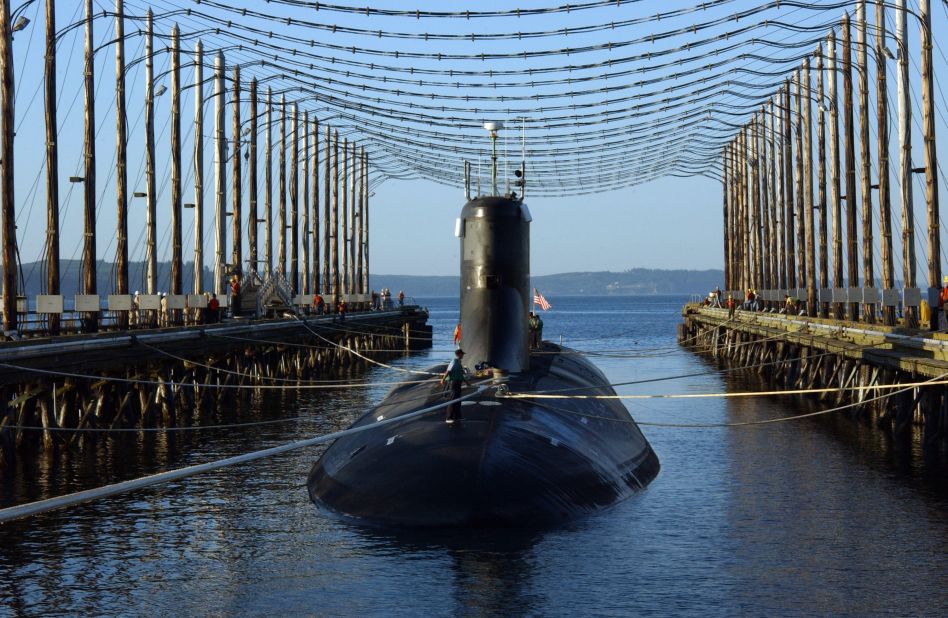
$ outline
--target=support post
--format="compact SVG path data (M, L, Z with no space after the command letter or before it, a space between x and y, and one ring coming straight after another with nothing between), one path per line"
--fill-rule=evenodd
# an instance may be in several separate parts
M339 197L339 141L338 130L334 130L332 138L332 195L331 236L333 312L340 301L340 280L338 243L339 227L338 217Z
M866 288L875 286L873 255L872 178L868 115L868 52L866 30L866 0L858 0L856 6L857 44L857 53L859 89L858 97L860 129L861 178L863 273L863 283ZM875 303L864 303L863 316L867 323L873 323L875 319Z
M808 203L805 199L805 187L803 134L805 129L803 120L802 81L802 75L799 69L794 76L796 110L795 108L796 168L795 184L796 192L796 235L797 257L797 281L799 288L808 288L807 273L807 257L808 253L806 228Z
M785 220L785 250L787 262L787 288L797 288L794 242L795 218L794 206L792 134L791 111L791 85L789 79L785 81L783 96L784 166L784 176L786 213Z
M891 210L889 169L889 132L888 117L887 72L884 52L886 32L884 3L877 3L876 8L876 56L877 78L877 124L879 208L880 212L879 227L881 238L881 285L884 290L894 288L894 276ZM887 325L895 325L896 321L895 307L883 305L882 311L883 323Z
M830 183L829 200L832 216L833 288L842 289L844 285L843 237L839 141L839 119L837 83L836 36L834 30L830 30L827 39L827 73L830 119L829 127L830 131ZM836 319L843 319L845 312L845 303L833 302L833 314Z
M342 294L351 294L351 280L349 276L349 242L350 232L348 212L349 172L349 157L348 138L343 138L341 147L342 153L341 184L341 212L339 222L341 228L340 232L342 245L341 259L342 265L341 278Z
M286 106L285 95L281 95L280 104L280 142L279 165L279 187L278 246L277 269L279 273L285 277L287 273L286 229L287 225L286 219L287 197L286 174Z
M364 195L362 212L364 223L364 235L363 239L364 251L364 280L363 289L366 294L370 291L369 256L369 200L371 196L368 189L369 183L369 158L368 154L363 147L362 151L363 171L363 181L362 190Z
M770 257L769 263L770 279L769 289L774 289L778 287L780 277L778 261L778 257L780 250L778 209L776 187L777 180L776 171L776 163L778 156L775 146L775 128L776 118L774 114L774 102L771 97L768 108L763 112L768 119L768 129L764 137L767 143L767 148L769 152L767 174L768 178L769 202L770 213L769 218L770 223L767 244Z
M242 248L242 168L241 145L241 117L240 112L241 100L240 65L235 65L233 70L232 151L232 240L232 249L231 262L233 271L239 280L243 271Z
M116 141L116 228L115 289L117 294L129 294L128 255L128 218L127 131L125 77L124 0L115 0L115 66L116 74L115 97ZM128 312L120 311L115 317L117 327L123 330L128 328Z
M332 220L331 213L331 193L335 192L334 186L331 175L331 167L334 163L332 152L333 142L329 125L326 125L324 140L324 167L323 206L324 210L323 221L323 268L322 287L326 294L335 293L332 286L331 271L331 224Z
M843 16L841 32L844 121L844 144L846 167L846 239L847 243L848 287L855 287L859 286L859 275L857 226L855 160L855 140L854 133L851 34L850 20L848 13ZM849 316L850 321L859 321L859 302L849 302Z
M930 0L920 0L921 32L921 64L923 133L926 168L926 197L928 232L928 251L929 287L938 288L941 276L940 253L940 226L937 175L938 174L935 132L935 116L933 92L933 81L932 40ZM938 330L937 311L933 307L931 330Z
M356 281L357 293L364 294L368 291L364 288L364 246L363 242L364 236L364 213L365 191L364 164L364 148L360 148L357 153L359 186L356 234L357 257L356 274Z
M290 254L290 283L294 295L299 294L299 172L298 168L299 158L299 117L297 104L295 102L292 107L291 128L291 150L292 162L290 180L290 202L291 210L290 217L291 241Z
M803 125L805 176L804 197L803 206L806 212L805 228L806 238L806 270L807 292L807 315L814 318L817 314L817 292L815 238L814 206L813 195L814 166L813 162L812 95L809 58L804 58L802 68L800 86L805 92L804 119Z
M824 103L823 56L822 45L818 45L815 54L816 64L815 68L817 81L818 113L818 134L817 138L818 172L817 187L818 185L817 201L819 212L819 285L822 290L829 289L828 243L828 223L826 181L826 111ZM821 298L819 316L825 318L829 316L829 302L827 298Z
M302 133L303 149L301 160L303 164L302 180L303 194L300 225L301 231L301 256L302 260L300 289L302 294L308 296L310 292L309 232L310 189L309 184L309 127L308 112L304 111L302 115L302 120L299 126Z
M902 243L903 286L907 288L916 288L916 253L915 248L912 180L912 158L911 101L910 97L908 43L906 24L906 0L896 0L896 28L895 35L897 44L898 72L897 78L900 157L899 165ZM918 328L918 307L905 305L903 311L905 325L909 328Z
M182 235L181 214L182 210L181 155L181 132L180 109L181 90L180 77L180 47L179 30L176 24L171 33L171 193L171 294L181 295L182 291Z
M787 277L787 255L785 230L786 222L786 197L783 137L783 115L780 111L782 101L781 92L779 91L771 102L771 112L773 119L774 130L772 134L772 140L774 147L774 162L776 175L777 205L776 228L775 232L777 239L779 283L778 287L785 290L788 286Z
M248 171L249 176L248 181L248 202L249 211L247 220L249 271L254 273L258 272L258 178L258 98L257 79L253 78L250 83L250 121Z
M194 122L194 158L193 163L194 185L194 239L193 294L199 294L204 290L203 277L203 213L204 173L204 118L203 57L203 46L200 40L195 43L194 96L195 111Z
M226 138L224 134L225 118L224 57L222 52L218 52L214 62L215 78L215 230L214 295L222 296L225 291L224 282L226 263L225 259L226 233L226 218L225 214L226 204Z
M319 157L318 134L318 119L314 117L312 125L312 141L313 149L311 169L312 179L312 209L311 220L312 264L311 277L313 294L321 293L320 278L320 240L319 236L320 230L319 187Z
M155 122L154 117L154 101L153 16L150 8L146 17L145 52L145 160L146 192L146 255L145 260L146 282L145 286L146 294L152 295L157 293L157 240L156 221L157 211Z
M46 0L46 12L45 100L46 142L47 233L46 244L47 274L47 293L56 295L60 293L60 262L58 164L58 145L56 46L55 0ZM56 314L48 314L48 334L57 335L60 331L60 316Z
M723 206L723 240L724 274L725 288L730 290L731 265L730 262L730 237L731 239L730 226L731 218L729 214L730 203L729 196L730 171L729 167L728 147L723 145L722 150L722 184Z
M358 284L355 277L356 269L356 254L357 238L356 233L357 229L356 222L357 186L356 180L357 178L356 143L353 141L350 145L350 156L351 160L350 171L350 198L349 221L349 293L353 294L358 292Z
M94 17L91 0L86 0L84 95L85 99L84 146L84 224L83 263L83 294L97 294L96 263L96 227L95 126L95 94L93 24ZM98 328L98 312L83 313L82 323L84 332L96 332ZM15 243L10 244L7 240L16 237L12 234L5 239L4 250L5 254L9 247L15 249ZM8 159L12 166L12 157L3 156L5 170ZM12 183L3 182L5 197L8 186L12 188ZM10 293L6 299L15 302L15 293ZM12 321L15 328L15 313ZM15 230L11 223L10 231ZM12 110L12 95L10 103Z
M0 158L0 183L2 194L0 201L3 234L2 263L3 281L2 308L3 330L8 332L17 330L16 247L17 243L16 234L14 189L14 101L15 97L14 80L14 69L12 51L12 26L9 0L0 0ZM87 0L87 42L86 46L87 66L91 61L91 0Z
M268 86L265 103L266 111L265 122L266 126L265 143L265 172L264 177L265 217L265 272L268 277L273 268L272 205L273 184L272 173L272 88Z

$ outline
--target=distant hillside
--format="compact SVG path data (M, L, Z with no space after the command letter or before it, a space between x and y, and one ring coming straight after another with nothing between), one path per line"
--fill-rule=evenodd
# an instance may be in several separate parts
M531 282L545 295L575 295L580 294L603 295L645 295L705 293L723 284L723 270L694 271L690 270L631 269L623 272L600 271L594 272L566 273L533 277ZM433 296L458 296L460 284L458 277L442 276L371 275L371 284L376 289L387 287L397 294L398 290L403 290L409 295L418 297Z
M623 272L600 271L594 272L566 273L534 277L532 283L545 295L645 295L706 293L716 286L723 285L723 272L719 270L692 271L683 270L631 269ZM370 284L376 291L388 286L395 295L400 290L414 297L458 296L460 283L457 276L373 275ZM67 297L79 292L81 268L79 260L62 260L61 264L62 292ZM45 278L45 265L41 263L25 263L22 268L29 297L41 293L41 285ZM106 294L113 290L113 263L100 261L96 263L99 294ZM144 265L140 261L129 264L131 291L144 289ZM170 263L158 262L158 287L160 291L167 291L170 279ZM184 290L191 290L193 267L188 261L183 267L182 277ZM205 267L205 288L212 285L213 276L211 271Z

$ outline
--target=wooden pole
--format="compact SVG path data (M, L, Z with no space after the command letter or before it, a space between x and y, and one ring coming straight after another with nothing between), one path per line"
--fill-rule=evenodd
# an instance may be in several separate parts
M0 158L0 184L2 184L2 197L0 197L0 208L2 212L3 244L2 253L3 293L2 298L3 328L5 332L13 332L17 330L16 245L16 237L14 179L14 71L12 51L12 26L9 0L0 0L0 145ZM91 55L91 0L87 0L87 66Z
M240 279L242 271L242 177L241 137L241 118L240 114L241 100L240 69L239 65L235 65L233 69L233 105L232 116L233 120L232 131L232 166L233 170L232 185L232 254L231 259L232 269Z
M795 217L794 208L792 134L791 111L791 84L789 78L785 83L783 91L783 108L784 154L783 159L784 163L785 207L785 249L787 264L787 288L797 288L794 243Z
M363 147L362 151L363 171L363 181L362 190L364 195L362 212L363 218L363 228L364 234L363 238L364 254L364 280L363 287L364 293L368 293L370 289L369 256L369 200L371 196L368 189L369 183L369 156Z
M349 172L350 178L349 239L349 293L353 294L357 292L358 287L355 276L356 270L356 248L357 240L356 233L357 229L356 222L356 206L357 198L356 172L357 168L356 153L356 145L354 141L350 145L350 153L351 163Z
M225 65L223 53L219 51L214 61L215 79L215 209L215 236L214 291L216 295L224 295L224 282L226 263L225 253L226 239L226 218L225 214L226 204L226 138L224 134L225 112L224 108L225 102L224 75Z
M309 176L309 125L308 112L304 111L302 117L301 129L303 140L303 151L302 156L303 170L302 177L303 197L301 215L301 255L302 259L301 276L301 293L309 297L310 291L309 237L310 232L309 225L310 199Z
M360 148L357 155L358 165L358 176L359 182L357 220L356 231L357 258L356 273L356 293L363 294L367 292L364 288L364 245L363 241L364 237L364 206L365 190L364 165L364 148Z
M182 295L182 234L181 215L182 211L181 154L181 131L180 108L181 89L180 78L180 55L179 30L176 24L172 29L171 38L171 196L171 287L170 294Z
M343 294L351 294L351 280L349 277L349 236L350 234L348 212L348 199L349 157L348 138L343 138L342 142L341 195L340 199L341 205L341 212L339 222L341 228L340 232L342 244L341 260L342 264L341 278L342 290Z
M152 295L157 293L157 245L156 228L157 200L154 107L153 40L153 16L150 8L146 17L145 60L145 160L146 192L146 256L145 260L146 280L146 294Z
M294 295L299 294L299 174L298 170L299 154L299 120L297 103L292 105L291 132L291 151L292 161L290 181L290 196L291 214L290 218L291 240L290 254L291 268L291 287Z
M725 288L730 290L731 273L730 254L730 238L731 240L730 225L732 219L729 215L730 203L729 187L731 181L730 176L728 150L728 146L722 146L722 183L723 205L723 240L724 274Z
M920 0L921 32L921 67L923 132L926 168L926 202L927 208L929 287L938 289L941 276L940 253L940 226L937 176L938 170L935 131L935 116L933 92L933 81L932 40L930 0ZM937 312L933 310L931 329L938 330Z
M95 144L95 97L93 22L92 0L86 0L84 95L85 99L84 146L84 227L83 262L83 294L97 294L96 265L96 209ZM98 331L98 312L88 312L83 315L83 331L88 332ZM5 242L4 249L5 255L8 247L15 247L15 243ZM12 157L4 156L4 170L8 160L12 165ZM5 298L5 311L7 300L15 300L15 294L9 295L9 299ZM12 188L12 184L4 183L4 197L8 186ZM15 237L11 233L5 240ZM13 323L15 327L15 314Z
M842 289L844 285L843 237L839 142L839 113L838 106L836 44L835 31L831 30L827 37L827 74L830 120L829 126L830 132L830 186L829 199L832 216L833 274L833 288ZM843 319L845 303L834 302L833 307L834 318Z
M908 42L906 26L906 0L896 0L896 35L899 72L897 80L900 154L899 166L903 264L903 283L905 288L913 288L917 286L912 182L912 149L911 108L909 74ZM916 306L905 305L903 312L905 325L910 328L918 328L918 310Z
M311 217L312 267L312 289L314 294L319 294L321 290L320 281L320 237L319 180L319 168L318 119L314 117L312 125L312 140L313 148L311 172L312 176L312 213Z
M285 277L287 273L286 229L287 225L286 219L287 197L286 174L286 106L285 95L281 95L280 104L280 142L279 165L279 187L278 246L277 269L279 273Z
M803 122L805 191L803 205L806 215L805 225L806 245L807 314L812 317L817 316L817 291L815 237L814 207L813 190L814 170L813 155L812 104L810 66L809 58L804 58L799 86L804 92L804 118Z
M338 243L339 227L338 215L339 199L339 141L338 130L334 130L332 140L332 195L331 236L333 312L340 299L340 280Z
M818 100L818 131L817 144L818 166L818 189L817 202L819 210L819 283L821 290L829 289L828 241L828 224L826 178L826 114L824 94L823 48L818 44L815 57L816 61L817 96ZM819 316L826 318L829 314L829 303L827 298L822 298Z
M766 155L762 146L763 120L762 113L756 114L753 127L753 143L755 162L755 188L756 196L755 200L757 223L754 229L754 238L756 246L756 265L757 275L754 288L767 288L768 284L766 268L767 253L765 245L766 236L765 231L767 227L767 209L766 198L767 194L765 173L766 167L765 159Z
M807 245L807 236L806 231L808 202L805 198L805 182L803 134L805 129L803 119L802 84L802 73L798 70L794 76L795 92L795 99L796 169L795 185L796 189L796 231L797 263L798 271L797 278L798 288L808 288L807 273L807 257L809 253Z
M741 287L742 291L750 287L750 246L749 223L749 200L748 196L749 188L749 163L747 129L745 125L740 134L741 170L741 185L740 189L741 211L740 219L741 231L741 240L740 244L741 254Z
M333 220L331 216L331 191L335 193L335 187L331 174L331 167L334 163L333 152L333 144L329 124L326 125L324 140L324 167L323 206L324 210L323 221L323 267L322 288L327 294L334 293L331 276L331 224Z
M877 78L877 116L878 174L880 221L879 228L881 239L881 283L884 290L892 289L894 285L894 275L891 210L889 170L889 138L887 84L887 72L884 52L886 32L884 3L877 3L876 8L876 56ZM882 306L883 323L887 325L895 325L896 319L895 306Z
M117 294L129 294L128 255L128 193L127 156L127 128L125 82L124 9L124 0L115 0L115 66L116 74L115 97L116 141L116 227L115 289ZM128 329L128 312L121 311L116 314L116 326L120 329Z
M845 136L844 145L846 168L846 220L847 224L846 237L847 243L848 287L858 287L859 277L856 198L854 119L853 114L853 97L850 20L848 13L843 16L841 32L843 89L844 129ZM858 321L859 313L859 302L849 302L849 320Z
M250 83L250 133L248 166L249 180L248 187L249 193L248 234L249 270L254 273L258 273L258 219L259 215L258 209L258 98L257 79L253 78Z
M59 232L58 145L57 94L55 0L46 0L46 44L45 67L45 97L47 193L47 245L46 249L47 267L47 293L55 295L60 294L60 243ZM52 336L60 333L60 316L56 314L48 314L48 331Z
M193 293L198 294L204 291L203 276L203 231L204 157L204 99L203 76L203 46L200 40L195 43L194 96L195 111L194 122L194 157L193 161L194 187L194 240Z
M783 115L780 111L782 99L780 90L771 101L771 111L774 128L773 134L775 171L777 176L776 182L777 196L777 223L775 232L777 239L779 289L787 289L787 257L785 228L786 224L786 194L783 158Z
M778 206L776 189L777 179L776 171L777 167L778 153L775 146L775 130L776 118L774 114L774 101L771 97L766 113L769 118L769 129L765 137L767 142L770 155L768 160L769 164L768 173L769 182L770 226L768 240L770 259L769 269L771 274L770 279L770 288L775 289L780 286L780 275L778 258L781 246L779 230Z
M269 276L273 269L272 202L273 187L272 172L272 90L268 85L265 104L266 109L265 160L265 185L264 189L265 205L265 275Z
M857 44L857 53L859 89L858 103L859 107L860 146L861 160L861 178L863 273L864 287L871 288L875 286L873 255L872 178L868 115L868 52L866 30L866 0L858 0L856 6ZM863 303L863 317L869 324L875 321L875 303Z

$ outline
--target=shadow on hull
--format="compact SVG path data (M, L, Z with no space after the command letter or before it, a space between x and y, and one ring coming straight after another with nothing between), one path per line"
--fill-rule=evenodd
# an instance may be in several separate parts
M462 421L447 425L442 410L338 439L313 467L308 479L309 495L317 505L358 523L386 526L423 527L459 526L492 527L545 527L569 521L609 507L647 485L659 473L659 460L623 405L618 400L536 400L505 398L493 387L461 404ZM556 390L589 394L615 394L602 373L591 362L567 349L547 343L531 355L531 370L511 376L505 385L511 393ZM444 391L436 379L426 383L397 386L383 401L352 425L361 426L399 417L444 401Z

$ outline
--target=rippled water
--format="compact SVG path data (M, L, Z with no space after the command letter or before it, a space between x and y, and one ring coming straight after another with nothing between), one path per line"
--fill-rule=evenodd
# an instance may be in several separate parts
M0 614L510 615L629 615L648 613L687 615L780 614L945 614L948 604L948 489L944 450L926 450L910 439L899 443L840 414L753 428L690 429L642 426L662 462L662 473L644 492L608 511L561 529L534 533L469 531L409 534L357 528L322 515L308 500L304 480L320 449L308 449L57 512L0 527ZM5 505L237 454L344 427L389 387L380 385L371 389L262 399L236 413L242 419L306 416L307 420L262 428L116 439L2 478L0 502ZM544 315L546 338L586 350L615 352L595 361L616 382L701 372L701 376L621 387L621 393L715 392L754 386L753 377L717 373L709 362L675 345L675 330L682 298L553 298L554 310ZM632 414L641 422L721 422L781 417L820 406L796 398L774 399L628 401ZM398 360L400 366L426 366L450 356L449 338L457 317L456 300L428 300L436 337L434 350ZM382 368L369 371L374 381L389 382L405 375Z

